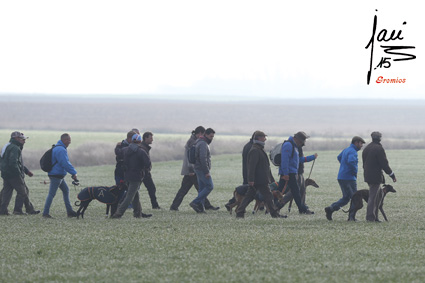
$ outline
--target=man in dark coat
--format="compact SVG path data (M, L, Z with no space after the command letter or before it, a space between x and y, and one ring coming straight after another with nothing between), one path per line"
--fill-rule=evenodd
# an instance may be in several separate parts
M148 192L151 201L152 209L160 209L160 207L157 201L156 194L156 187L153 181L151 173L151 166L147 171L145 176L143 180L143 184L144 184ZM151 132L145 132L142 137L142 142L140 146L146 152L150 159L150 154L151 146L150 146L153 142L153 133Z
M373 141L364 149L362 154L364 173L364 180L369 184L369 196L367 210L366 220L373 222L380 222L378 218L378 211L380 203L382 202L383 192L380 185L385 182L382 170L392 178L393 182L397 181L394 173L389 166L385 151L380 143L382 135L380 132L372 132L371 136Z
M279 215L273 203L273 197L269 188L268 185L274 181L270 168L269 158L264 150L264 146L266 139L265 133L257 130L254 134L253 144L248 154L247 163L247 168L248 172L247 179L249 187L248 191L240 206L238 208L236 212L236 218L243 218L246 211L246 208L254 198L257 191L263 195L264 201L268 208L272 217L275 218L284 216Z
M145 175L147 170L150 168L151 164L149 157L145 151L140 147L142 140L140 135L134 134L132 138L132 142L129 146L124 148L123 153L123 160L125 168L125 180L128 184L128 188L126 196L117 209L117 211L110 218L121 218L125 212L131 202L133 202L133 210L134 217L138 218L143 217L150 217L151 215L142 213L138 191Z
M29 201L28 194L28 189L24 181L25 173L32 177L32 173L23 165L22 154L23 145L24 145L27 138L23 133L16 131L11 134L11 140L3 148L1 154L1 175L3 179L4 186L0 194L0 215L9 215L8 206L12 196L13 190L17 191L15 206L13 213L19 215L24 214L22 211L23 204L25 203L27 212L31 214L36 214L40 211L35 211L32 205ZM32 206L28 206L29 203Z

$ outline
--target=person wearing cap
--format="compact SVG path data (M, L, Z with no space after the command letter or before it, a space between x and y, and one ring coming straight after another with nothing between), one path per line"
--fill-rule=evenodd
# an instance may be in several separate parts
M128 188L127 193L123 201L119 205L116 212L110 218L121 218L124 214L130 203L132 202L133 206L133 216L137 218L143 217L144 218L152 216L151 214L143 214L140 202L139 194L138 192L146 172L150 168L151 164L149 157L145 151L141 147L142 137L138 134L134 134L132 137L132 142L129 146L124 148L123 153L123 160L125 168L125 180L128 184Z
M242 202L238 207L236 213L236 218L244 218L246 208L252 200L254 200L256 193L258 192L264 197L264 201L269 210L271 217L276 218L280 217L284 218L287 217L279 214L273 202L273 197L268 184L275 182L271 172L269 159L264 149L265 141L267 140L265 132L257 131L254 134L253 144L247 156L247 179L249 188Z
M199 193L199 187L196 175L194 171L194 165L189 163L188 156L188 151L200 136L204 135L206 129L202 126L198 126L192 131L191 135L186 144L184 150L183 163L181 171L181 175L183 175L181 186L176 195L170 207L170 211L177 211L184 198L193 185L195 188ZM205 199L204 205L206 210L218 210L219 207L212 206L207 197Z
M205 200L214 188L212 177L210 172L211 168L211 155L209 145L212 142L215 135L215 131L211 128L207 128L204 134L197 139L196 144L196 161L194 165L194 169L197 179L199 185L199 189L197 197L189 204L197 213L205 213Z
M0 215L9 215L8 208L14 189L17 192L13 214L23 215L22 208L25 202L27 214L36 214L40 211L35 211L28 197L28 189L24 181L25 174L32 176L33 174L23 165L22 154L23 147L27 138L23 133L16 131L12 132L10 141L2 148L1 155L1 175L3 179L3 188L0 194Z
M301 203L305 205L306 193L306 188L304 176L304 163L313 161L313 160L317 159L318 155L317 153L308 156L304 156L303 148L305 144L300 145L302 146L298 146L299 158L299 164L297 178L297 182L299 187L301 199ZM276 200L275 198L275 202L278 208L279 209L283 208L286 204L287 203L293 200L293 197L291 191L288 191L283 197L282 201L278 202L277 198ZM290 210L290 208L287 209Z
M378 218L378 209L383 197L383 192L380 186L381 184L385 183L383 171L392 178L393 182L397 181L394 173L390 167L385 151L380 142L381 142L382 134L376 131L371 133L372 142L365 147L362 155L364 174L364 181L369 185L369 196L367 209L366 220L372 222L381 222Z
M363 146L365 142L362 138L358 136L354 136L349 147L346 148L336 157L340 164L340 166L337 179L342 192L342 198L325 208L326 217L328 220L332 220L332 213L339 210L342 207L348 204L355 192L357 192L357 184L358 162L358 152Z
M306 140L309 136L304 132L300 131L293 135L295 136L290 136L288 140L283 143L281 153L281 163L279 167L279 173L280 177L279 184L279 190L283 190L286 185L290 190L299 210L299 213L304 214L314 214L314 212L309 210L308 206L303 203L301 198L300 189L297 181L297 177L299 166L300 161L298 148L304 145Z
M251 137L249 141L244 145L242 152L242 168L243 184L241 185L248 185L247 176L247 160L248 154L253 145L255 132L254 132ZM233 196L225 205L226 208L230 213L231 209L231 205L236 202L236 198ZM260 208L264 209L264 206L260 207Z
M62 192L65 205L68 217L76 217L77 214L72 208L69 197L69 188L65 180L65 176L69 173L74 181L78 181L77 176L77 172L69 160L67 149L71 143L71 136L67 133L62 134L60 139L55 146L52 151L52 169L48 172L48 176L50 181L49 191L45 203L42 216L45 218L53 218L50 214L50 208L57 191L59 187Z

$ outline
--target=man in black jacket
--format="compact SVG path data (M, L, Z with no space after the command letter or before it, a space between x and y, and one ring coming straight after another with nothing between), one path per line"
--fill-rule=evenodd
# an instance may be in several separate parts
M142 139L140 135L134 134L132 138L132 143L127 147L123 151L123 158L124 165L126 169L125 174L125 181L128 182L128 188L126 196L117 209L112 218L121 218L125 211L128 207L131 202L133 202L134 216L135 218L144 217L149 217L152 215L147 215L142 213L138 191L145 175L145 172L150 168L151 164L149 157L147 154L140 146Z
M247 163L247 179L249 187L248 191L240 206L238 208L236 212L236 218L243 218L246 211L246 208L254 198L257 191L258 191L263 195L265 203L269 209L270 213L273 218L282 217L286 216L279 215L273 203L273 197L269 188L268 185L274 181L270 168L269 159L264 149L266 138L265 132L257 131L254 134L253 144L248 154Z
M366 220L373 222L380 222L378 218L378 212L379 206L382 201L383 192L379 184L385 183L385 182L382 170L392 178L393 182L397 181L394 173L389 166L385 151L380 143L382 135L381 133L376 131L371 133L372 141L364 150L362 154L364 173L364 180L369 184L369 196L367 210Z
M147 169L146 174L143 180L143 184L144 184L148 192L151 201L152 209L160 209L160 207L157 201L156 194L156 187L153 181L151 173L151 165L148 170ZM142 148L146 152L150 160L150 152L151 148L150 144L152 144L153 140L153 133L151 132L145 132L142 137L141 149Z

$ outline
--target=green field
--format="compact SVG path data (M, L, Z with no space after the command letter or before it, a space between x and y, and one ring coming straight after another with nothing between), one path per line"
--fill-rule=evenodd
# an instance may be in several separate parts
M143 212L155 214L151 219L134 219L130 210L120 220L105 219L105 205L95 201L90 204L83 220L67 219L60 190L56 196L51 207L51 214L55 219L44 219L40 216L14 216L0 217L0 282L200 282L425 282L425 224L422 217L424 202L420 177L422 173L424 150L393 150L386 152L399 181L394 186L398 193L386 196L384 208L389 219L389 223L369 223L365 221L365 207L357 213L358 223L346 222L347 214L340 212L334 213L334 222L326 221L324 207L340 198L341 194L336 178L338 167L335 151L320 152L311 176L320 185L319 189L307 188L307 204L317 213L311 216L299 215L294 208L286 219L274 219L261 213L254 215L248 213L244 219L236 219L225 211L224 205L231 196L234 188L241 183L241 154L213 156L213 167L212 172L215 188L210 196L211 203L222 207L219 211L209 212L205 215L196 214L188 205L195 196L195 189L191 190L181 205L179 213L168 210L181 182L180 170L182 161L157 162L153 164L153 178L156 183L158 200L162 210L151 210L146 189L142 186L141 193ZM77 168L82 186L113 185L113 165ZM39 183L47 178L44 172L34 170L35 176L27 179L31 192L30 197L37 209L42 209L49 186ZM71 187L71 200L75 200L80 188ZM360 177L359 189L368 188ZM306 176L309 172L311 164L306 164ZM280 213L286 213L288 207L284 207Z

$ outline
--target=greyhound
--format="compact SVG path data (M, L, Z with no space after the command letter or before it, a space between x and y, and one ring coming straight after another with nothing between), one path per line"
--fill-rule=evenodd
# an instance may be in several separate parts
M363 201L364 199L366 203L368 202L369 194L369 190L365 189L356 192L352 197L349 211L346 211L342 210L346 213L349 213L348 221L356 221L355 216L358 210L362 208L363 206ZM380 210L386 222L388 220L385 213L383 209L383 201L385 197L388 192L392 192L394 193L397 191L390 185L383 185L383 195L382 200L379 206L379 210Z

